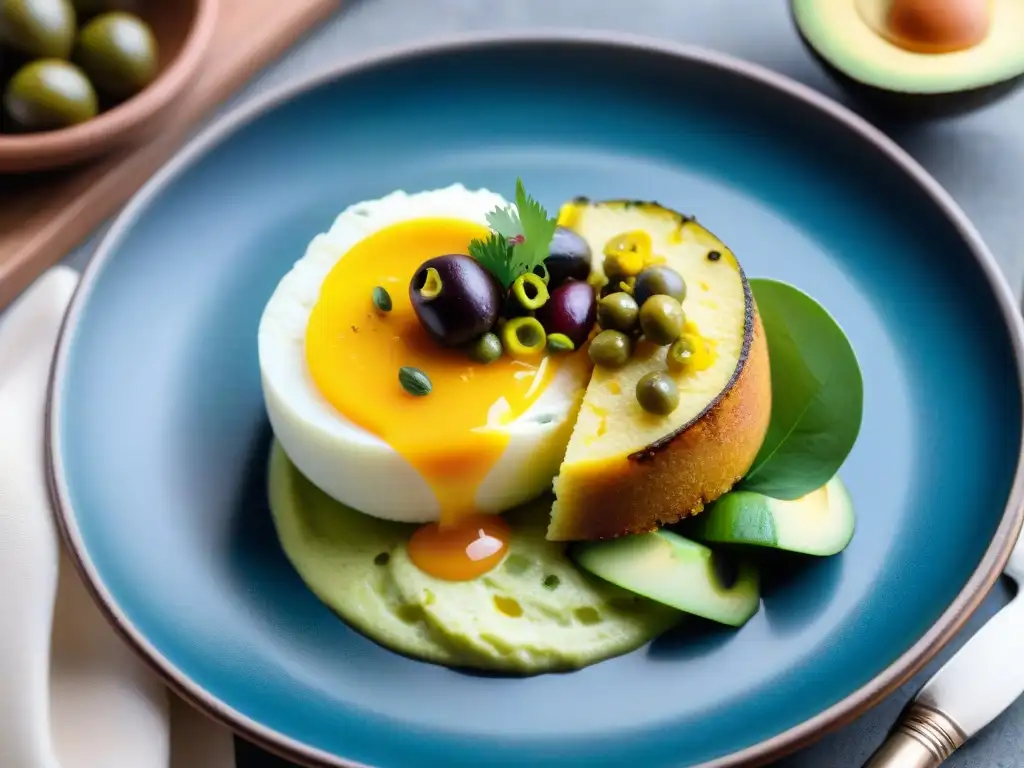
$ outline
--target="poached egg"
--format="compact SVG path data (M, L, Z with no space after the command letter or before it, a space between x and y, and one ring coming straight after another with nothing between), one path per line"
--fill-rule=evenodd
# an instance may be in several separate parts
M417 318L407 293L410 279L423 261L442 254L468 254L469 241L488 235L486 214L509 203L496 193L457 186L411 194L400 191L346 208L326 232L318 234L279 284L265 307L258 330L258 350L265 403L274 434L298 469L329 496L370 516L409 523L434 523L418 530L409 549L418 566L439 577L470 579L494 566L507 548L508 528L496 515L549 491L564 454L591 370L586 354L554 355L525 360L505 356L490 364L472 362L462 350L443 349L428 337ZM397 374L401 366L414 366L426 372L433 383L430 395L416 398L401 388ZM393 303L387 313L375 307L371 295L377 285L387 289Z

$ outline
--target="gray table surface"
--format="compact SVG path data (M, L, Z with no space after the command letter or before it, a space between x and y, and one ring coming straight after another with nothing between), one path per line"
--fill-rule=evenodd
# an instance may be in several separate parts
M655 36L721 50L767 66L846 102L802 47L793 29L784 0L633 0L628 3L605 0L348 0L346 8L257 78L224 108L297 75L376 48L460 31L568 27L624 31ZM1020 293L1024 283L1024 100L1024 91L1004 102L965 117L909 127L881 124L950 191L981 231L999 261L1009 282ZM812 747L776 764L781 768L854 768L863 764L907 700L955 649L1004 603L1012 591L1000 583L957 638L924 673L850 726L828 735ZM1024 700L1020 701L946 762L958 768L1014 768L1024 765ZM239 768L284 768L287 764L239 742ZM67 257L70 265L82 266L95 244L95 236Z

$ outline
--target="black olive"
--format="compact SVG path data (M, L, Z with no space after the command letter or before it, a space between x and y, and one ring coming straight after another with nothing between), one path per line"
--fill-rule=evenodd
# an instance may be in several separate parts
M510 289L505 296L500 314L503 318L512 319L518 317L530 316L532 312L524 307L513 292Z
M541 323L548 335L561 334L569 338L578 349L587 339L596 320L596 300L594 289L585 281L571 280L554 289L546 303L536 311L535 316Z
M587 279L590 273L592 260L591 250L586 240L572 230L559 226L554 233L550 246L549 254L545 261L549 276L549 288L556 287L571 279L583 281Z
M417 270L410 282L409 293L411 302L422 325L439 344L450 347L461 346L491 330L497 321L502 302L502 293L494 277L474 259L464 255L453 254L435 257L423 263Z

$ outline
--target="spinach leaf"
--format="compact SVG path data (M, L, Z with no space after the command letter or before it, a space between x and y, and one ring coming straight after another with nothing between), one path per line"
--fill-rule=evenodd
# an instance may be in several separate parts
M771 372L772 412L766 437L750 469L737 487L781 499L796 499L823 485L838 471L856 441L862 420L863 382L856 356L845 334L829 313L812 298L791 285L769 279L751 279L750 283L766 333Z

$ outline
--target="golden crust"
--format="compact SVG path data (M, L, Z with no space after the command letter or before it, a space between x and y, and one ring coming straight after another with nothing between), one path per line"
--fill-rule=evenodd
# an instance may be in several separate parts
M547 537L551 540L593 540L647 532L695 514L730 489L748 471L765 437L771 413L771 386L767 344L761 320L755 309L751 344L741 368L723 395L697 420L675 434L641 452L605 461L587 463L564 470L555 482L556 500Z

